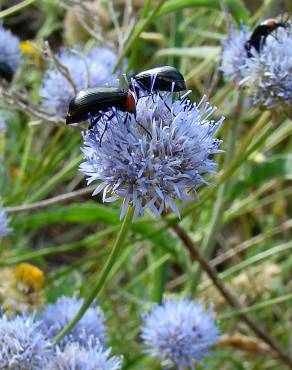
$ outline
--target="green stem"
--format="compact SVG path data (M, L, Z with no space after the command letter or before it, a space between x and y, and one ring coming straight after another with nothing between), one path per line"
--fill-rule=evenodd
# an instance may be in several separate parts
M230 175L234 172L241 163L242 159L242 157L245 153L250 144L253 140L267 123L270 119L271 118L271 114L269 111L265 111L260 117L257 123L256 124L250 131L241 144L238 150L234 159L230 164L222 175L215 182L216 184L220 184L227 180L228 179Z
M4 18L8 16L12 15L17 12L21 11L21 10L35 2L37 0L26 0L22 2L7 9L0 12L0 19Z
M110 254L103 268L95 285L86 299L80 309L72 320L68 324L54 339L56 342L60 341L63 337L67 335L84 315L91 304L92 304L93 300L97 298L104 285L107 278L111 270L115 263L119 253L120 249L124 242L129 231L134 211L134 207L130 206L123 222L120 230L116 240Z
M124 58L127 54L132 48L134 43L138 40L141 33L142 32L147 28L154 19L161 7L165 2L167 0L159 0L159 1L155 7L151 12L149 11L147 12L148 16L145 18L140 19L135 26L124 47L118 59L114 68L114 71L116 71L118 67L123 60Z

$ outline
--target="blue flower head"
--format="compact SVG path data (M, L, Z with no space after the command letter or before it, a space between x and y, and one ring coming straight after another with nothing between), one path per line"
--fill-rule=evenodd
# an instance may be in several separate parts
M195 361L202 362L203 357L209 353L209 347L219 342L219 331L211 314L211 310L206 312L201 304L197 304L186 299L181 299L177 300L173 297L164 301L162 305L155 306L152 311L144 316L141 337L148 349L147 351L151 356L158 357L162 360L163 365L171 366L177 365L179 369L183 369L188 366L193 369Z
M19 40L16 36L12 34L10 30L5 29L0 22L0 66L2 62L3 63L7 65L11 70L13 72L15 72L22 60L22 55L21 50L19 44Z
M191 103L188 99L174 98L174 94L170 93L163 94L154 92L149 96L143 96L138 99L136 105L136 115L121 112L117 112L109 121L107 117L103 116L92 129L85 134L83 151L85 159L79 169L86 174L88 184L99 179L100 183L93 194L103 191L103 201L110 202L120 198L124 200L121 217L125 216L129 203L135 207L134 218L143 214L146 209L159 216L168 205L178 216L179 212L176 199L182 200L183 206L187 200L192 199L191 193L199 184L208 184L204 178L204 174L215 174L216 164L211 156L219 152L220 141L213 136L224 118L215 121L211 118L215 110L203 98L199 104Z
M110 349L105 350L98 342L94 343L89 341L87 348L82 347L79 343L67 343L64 349L57 347L54 358L48 365L45 370L120 370L122 365L122 357L118 356L114 356L110 357Z
M75 93L90 87L105 86L107 85L114 86L118 84L118 73L113 73L114 66L117 60L116 55L109 49L96 47L88 53L84 53L78 50L62 49L58 56L59 62L67 69L75 88L75 92L72 85L62 73L54 67L50 67L45 74L40 92L43 107L49 112L64 117L68 110L68 106Z
M5 314L0 319L0 369L15 370L38 370L42 369L44 364L50 360L52 345L43 335L40 330L40 322L34 320L34 317L16 316L9 320Z
M229 34L223 44L223 50L221 54L221 70L227 78L235 82L239 82L245 75L245 65L248 58L247 56L247 52L244 45L250 36L250 32L247 27L243 26L238 31L233 25L229 30Z
M7 217L7 215L4 208L3 207L1 203L1 197L0 199L0 240L4 237L10 234L12 230L8 225L9 225L9 221Z
M42 325L42 329L47 337L52 338L58 334L73 318L77 313L83 303L83 299L74 296L72 297L62 297L58 299L56 303L47 305L41 315ZM60 345L63 347L69 342L77 342L84 346L86 346L88 342L88 338L91 337L99 341L103 345L106 341L106 329L104 324L105 318L103 313L99 307L92 305L86 312L81 319L75 326L69 334L60 341Z
M242 85L248 88L253 100L253 103L267 109L277 111L285 111L292 118L292 29L292 24L290 21L285 28L280 28L276 31L276 35L269 35L261 49L260 53L254 52L253 57L248 59L246 63L246 76L241 82Z

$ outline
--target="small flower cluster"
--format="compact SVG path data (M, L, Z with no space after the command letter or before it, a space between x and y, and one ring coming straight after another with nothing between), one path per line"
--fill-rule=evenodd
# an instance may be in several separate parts
M98 341L94 343L89 338L87 348L82 347L78 342L69 343L65 346L63 350L57 347L55 355L45 368L47 370L116 370L120 370L122 365L122 357L114 356L110 357L111 350L109 349L104 350Z
M4 208L3 207L1 203L1 197L0 200L0 240L11 233L12 229L9 226L9 221L6 213Z
M222 62L221 69L226 76L233 81L238 83L242 87L247 88L254 104L266 109L278 112L282 111L292 118L292 23L288 22L284 27L280 27L269 35L263 41L259 53L253 48L251 48L249 57L244 45L249 38L251 33L246 27L242 27L238 32L233 27L223 46L223 51L221 56Z
M79 310L83 302L84 301L76 296L71 297L60 297L57 302L53 304L48 304L45 308L41 316L43 332L50 338L54 338L69 322ZM89 336L99 341L102 345L106 345L106 338L105 317L100 308L96 306L91 306L86 312L86 313L73 329L68 336L64 337L59 344L63 349L68 342L76 342L85 347Z
M21 50L19 44L19 40L16 36L11 33L11 31L6 29L0 24L0 51L1 49L0 56L0 72L4 72L6 76L14 73L18 67L21 63L22 59L22 55Z
M178 98L172 93L153 92L147 96L141 91L139 100L136 96L136 116L121 112L117 112L109 119L104 115L93 128L84 135L84 146L82 150L86 159L79 169L87 175L88 184L97 180L101 181L93 195L103 191L103 201L110 202L120 198L124 200L120 217L124 216L130 203L135 207L134 218L143 214L147 208L155 215L160 215L168 206L179 216L179 210L175 199L181 200L183 207L187 200L192 199L192 191L202 184L209 184L203 177L207 174L215 174L216 164L213 159L213 155L220 152L219 148L221 141L214 137L224 118L220 117L215 121L211 118L216 109L210 106L204 97L198 105L185 98Z
M40 321L36 320L34 316L16 316L10 319L4 314L0 319L0 369L23 369L32 370L41 369L43 365L49 360L52 355L52 345L40 331Z
M114 356L110 357L111 350L105 348L106 340L106 331L104 323L105 318L100 308L92 306L88 310L79 323L75 326L74 330L57 345L53 344L53 337L62 330L65 326L74 316L82 305L83 301L75 296L71 298L62 297L54 304L49 304L38 317L34 314L30 316L26 315L8 317L5 313L0 318L0 369L15 370L19 369L34 370L46 369L49 370L120 370L122 365L122 356Z
M155 306L152 311L144 316L141 337L148 348L147 352L152 356L161 358L163 364L167 366L177 365L179 369L184 369L187 367L193 368L195 361L201 363L204 356L209 353L209 347L219 342L219 331L212 316L211 308L205 313L203 306L186 299L176 299L172 297L164 301L162 305Z
M63 48L57 57L60 64L66 70L64 75L54 65L50 67L45 74L40 92L43 107L50 113L65 117L68 109L69 102L77 92L89 88L99 86L117 86L119 72L113 73L114 66L117 60L117 56L109 49L100 47L96 47L86 54L80 50Z
M9 317L4 313L0 319L0 368L10 370L24 369L29 370L120 370L122 366L122 356L110 356L111 350L106 348L106 330L104 324L104 316L99 307L90 307L83 317L70 334L57 344L53 344L53 337L64 328L77 312L83 302L75 296L71 298L62 297L54 304L49 304L39 316L35 314ZM154 306L151 312L144 315L141 336L144 344L149 348L145 351L152 356L160 358L163 366L177 365L180 370L187 366L193 369L195 361L201 363L203 359L209 352L209 348L219 341L219 331L212 316L211 308L206 312L201 304L197 304L187 299L176 299L171 296L160 305Z

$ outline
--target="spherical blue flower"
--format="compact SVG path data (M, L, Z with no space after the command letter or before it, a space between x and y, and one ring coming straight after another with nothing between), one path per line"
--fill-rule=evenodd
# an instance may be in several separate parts
M126 213L129 203L135 207L134 218L143 214L147 208L157 216L168 206L179 215L176 199L180 199L184 205L187 200L192 199L191 193L198 185L207 183L203 176L207 174L215 174L216 164L210 156L219 152L220 141L214 138L214 134L223 120L223 117L214 122L211 117L215 110L204 99L198 104L194 104L186 99L175 99L173 94L152 93L151 96L145 96L138 99L136 106L137 112L136 117L132 114L117 112L109 121L105 116L99 120L92 130L84 134L84 146L82 150L86 159L79 168L87 175L88 184L97 180L101 181L93 194L103 191L103 201L111 202L121 197L124 201L121 217Z
M118 84L118 73L113 73L114 66L117 60L116 56L111 50L104 48L96 48L88 53L83 53L78 50L72 50L63 48L58 56L60 63L67 68L75 88L75 92L73 87L65 76L52 65L45 74L40 92L43 107L49 112L64 117L68 110L68 106L70 101L76 93L89 87L105 86L107 85L114 86Z
M0 200L0 240L4 237L10 234L12 230L9 226L8 227L9 221L7 215L4 208L3 207L1 203L1 197Z
M276 32L276 36L269 35L261 49L260 53L254 52L253 57L248 59L246 63L246 76L241 82L242 85L248 88L254 103L264 108L277 111L282 110L287 112L290 117L292 117L292 29L292 23L288 23L286 28L279 28Z
M47 305L41 315L42 325L42 329L48 338L52 338L58 334L73 318L77 313L83 303L83 299L74 296L72 297L62 297L58 299L56 303ZM106 329L104 324L105 318L103 313L99 307L92 305L83 316L81 320L77 323L69 334L60 341L60 345L63 347L69 342L77 342L84 346L86 346L88 342L88 338L91 337L98 340L103 345L106 341Z
M118 78L120 73L113 73L114 68L117 61L117 56L111 49L99 47L91 50L86 57L87 62L89 71L89 87L91 88L103 86L118 86L119 82Z
M52 344L44 337L39 328L41 322L35 321L33 317L17 316L9 320L5 314L0 319L0 369L15 370L39 370L43 369L44 364L50 361Z
M206 312L201 305L185 299L176 300L174 297L171 297L164 301L162 305L155 306L152 311L144 316L141 337L145 344L148 348L147 352L152 356L161 358L164 365L177 365L179 369L183 369L187 366L194 369L194 361L202 362L203 357L209 353L209 347L219 342L219 331L211 314L211 310Z
M239 82L245 75L245 65L248 58L247 56L247 52L244 45L249 38L251 33L246 26L241 26L240 30L235 29L235 27L230 28L228 36L223 45L223 50L221 56L221 69L226 77L235 82Z
M22 54L19 45L19 40L16 36L11 33L11 31L6 29L0 24L0 64L3 63L7 65L8 65L12 72L15 72L17 68L20 64L22 59Z
M110 357L111 349L104 350L100 344L89 344L87 348L81 347L79 343L68 343L63 350L58 347L56 350L55 355L53 359L46 368L48 370L120 370L122 365L122 357L118 356L114 356Z

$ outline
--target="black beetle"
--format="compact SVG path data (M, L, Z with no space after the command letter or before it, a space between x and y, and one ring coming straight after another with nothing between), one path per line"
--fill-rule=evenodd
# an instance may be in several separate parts
M138 96L139 92L138 86L142 87L141 88L150 92L159 91L172 91L177 92L181 91L186 90L186 86L183 75L175 68L170 66L162 66L140 72L132 77L128 87L132 90L134 90L133 84L137 83L135 90Z
M247 57L252 57L251 48L253 47L259 53L261 49L264 45L267 37L269 35L275 30L280 27L286 28L286 24L283 22L278 22L274 19L268 19L263 22L255 28L250 37L249 40L247 40L245 44L245 48L247 52Z
M6 63L2 61L0 61L0 77L4 78L6 81L10 82L12 81L14 72L13 71L10 66Z
M96 116L95 120L91 124L88 129L92 128L101 116L101 112L106 112L113 108L135 114L136 110L135 100L131 92L119 88L107 87L103 87L101 88L93 88L81 91L70 101L68 112L66 118L66 124L78 123L88 119L89 115Z

